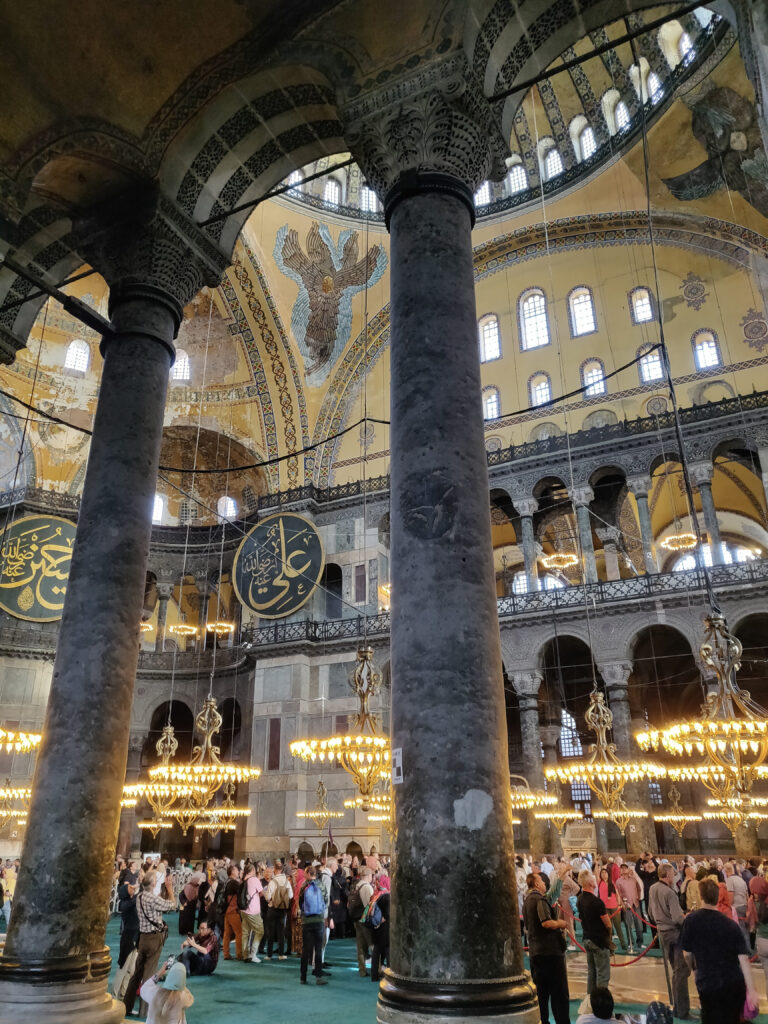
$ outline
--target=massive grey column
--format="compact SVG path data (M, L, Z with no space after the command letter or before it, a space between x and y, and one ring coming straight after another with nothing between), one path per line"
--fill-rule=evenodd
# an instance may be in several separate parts
M712 555L713 564L719 565L724 563L719 526L712 491L712 479L714 468L712 463L691 463L689 470L692 482L697 486L700 495L704 520Z
M155 652L163 652L165 649L165 644L167 629L167 613L168 603L173 593L173 584L167 583L157 583L158 603L158 608Z
M627 478L627 486L634 496L636 501L645 569L647 574L658 573L658 567L653 542L653 533L648 498L651 487L651 481L649 477L641 476Z
M379 988L378 1021L467 1020L534 1020L533 992L523 969L514 871L509 870L514 849L504 692L491 537L472 255L473 190L483 179L504 175L503 147L484 99L459 75L453 57L431 67L429 77L417 75L343 110L349 143L370 183L385 200L385 218L391 234L391 415L392 747L401 750L403 782L392 787L398 825L393 883L390 963Z
M578 525L583 566L584 580L587 584L598 582L590 514L588 506L595 496L589 486L574 487L571 496L576 512Z
M514 504L520 516L521 528L521 541L528 592L535 593L538 588L538 573L536 555L536 547L533 522L533 515L538 507L538 502L534 498L514 500Z
M181 214L174 210L164 217L156 200L133 196L124 204L100 211L79 227L81 252L110 283L110 313L113 331L103 342L104 366L41 747L37 758L32 797L12 920L0 964L0 1023L106 1024L122 1019L124 1008L106 993L111 959L104 943L122 787L127 758L132 694L139 649L139 632L167 383L182 306L205 284L216 284L223 265L198 260L180 235Z
M538 693L542 679L541 673L537 671L512 672L510 680L519 700L520 722L524 773L532 789L545 789L545 778L542 757L542 741L538 705ZM548 825L546 821L536 819L533 811L528 811L528 830L531 851L537 856L550 851L551 842Z
M610 709L613 715L612 739L616 746L618 756L625 760L632 760L640 755L633 738L631 728L631 717L628 687L632 666L630 662L617 662L597 666L605 684ZM646 850L654 851L658 848L652 818L631 821L625 833L628 854L639 854ZM624 800L631 809L650 810L650 804L646 782L626 784L624 791Z

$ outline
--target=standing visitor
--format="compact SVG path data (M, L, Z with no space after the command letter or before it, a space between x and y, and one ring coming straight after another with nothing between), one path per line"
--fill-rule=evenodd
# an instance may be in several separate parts
M135 901L139 919L139 930L138 953L133 975L127 987L124 999L127 1015L132 1014L136 996L140 987L155 974L168 930L162 915L176 910L175 901L164 899L153 894L155 879L152 872L145 874L141 882L141 889Z
M627 863L621 863L620 876L616 883L616 889L620 902L622 919L627 933L627 937L631 939L632 929L633 927L638 948L642 948L643 938L643 924L640 918L640 904L643 894L642 886L636 874L631 870L631 866Z
M766 986L768 990L768 881L762 876L754 875L749 884L749 889L755 905L756 927L756 935L755 946L758 957L759 956L766 980Z
M604 904L611 920L613 932L618 938L623 952L627 952L627 941L624 937L623 924L619 911L619 901L616 889L612 879L612 867L608 866L601 869L597 894Z
M299 906L299 895L306 879L305 870L306 865L304 861L299 861L294 876L293 888L294 892L291 904L290 917L291 939L291 947L294 955L300 955L302 951L302 928L300 911Z
M242 939L242 923L238 903L238 899L240 888L240 874L239 867L231 863L227 869L227 880L224 890L223 902L224 926L222 943L223 953L223 958L227 960L231 959L230 948L232 940L234 940L237 960L243 960ZM217 899L217 907L222 909L222 902Z
M731 906L749 946L749 930L746 919L749 896L747 885L741 875L736 872L735 864L730 860L724 865L725 885L730 897Z
M609 944L611 933L611 922L603 902L596 894L597 882L593 872L583 869L579 874L578 881L583 890L577 900L578 914L581 920L583 937L587 958L587 992L591 993L595 987L607 987L610 980L610 951Z
M566 942L564 934L567 927L565 919L556 919L546 896L547 889L545 877L539 873L530 873L526 880L528 890L523 908L523 912L529 943L531 974L537 990L541 1021L549 1021L549 1007L551 1003L555 1024L570 1024L568 983L565 956Z
M118 968L122 968L130 954L137 945L139 937L139 921L136 901L139 889L138 862L133 861L121 873L117 894L118 898L118 911L121 917L120 945L118 959Z
M307 984L307 972L311 958L314 963L313 973L316 980L316 985L323 985L327 984L322 967L322 953L325 924L325 901L320 887L317 882L315 868L310 864L305 870L305 883L300 895L300 909L303 933L300 978L302 984Z
M667 960L672 971L672 988L673 1010L675 1017L685 1020L691 1019L688 980L691 972L690 967L683 955L680 939L681 929L685 916L680 905L679 897L673 886L674 870L671 864L664 863L658 869L658 881L650 888L649 909L656 926L663 954Z
M390 913L390 877L383 868L376 880L376 892L374 896L381 913L381 921L376 927L372 927L373 942L371 966L371 981L378 984L380 978L380 968L386 961L387 965L389 961Z
M695 967L695 981L700 998L702 1024L739 1024L747 995L755 1006L759 1003L751 973L748 949L743 932L736 922L717 911L719 895L718 883L708 877L699 884L702 907L691 913L683 923L679 941L688 965Z
M242 945L243 959L249 959L254 963L261 963L257 953L259 943L264 933L264 926L261 914L260 895L262 891L262 886L256 872L256 867L253 863L249 863L246 868L238 899L242 921Z
M266 960L272 960L273 944L277 943L278 960L285 960L286 956L284 951L285 935L287 916L293 892L291 886L282 869L282 862L278 860L275 863L275 872L265 891L265 895L268 906L266 924L267 951Z
M369 974L366 968L366 961L369 949L374 941L371 931L361 920L364 911L373 895L372 874L371 870L366 866L359 869L359 880L351 892L348 905L350 917L354 922L356 937L357 958L359 974L365 977Z
M180 909L178 923L179 935L186 935L195 930L195 919L198 903L200 882L205 878L202 874L194 875L190 873L185 882L179 894L179 903Z

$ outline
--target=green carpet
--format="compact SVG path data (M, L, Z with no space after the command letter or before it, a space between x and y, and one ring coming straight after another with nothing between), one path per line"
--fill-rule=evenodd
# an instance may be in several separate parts
M299 957L291 957L284 961L272 960L254 964L220 960L214 975L189 979L189 987L196 1000L187 1014L189 1024L251 1024L255 1021L267 1021L272 1024L328 1024L332 1020L340 1020L347 1024L374 1024L378 986L358 974L354 939L331 941L327 951L332 975L327 986L317 987L311 975L307 986L299 983ZM167 915L170 935L163 952L167 956L179 952L181 940L177 927L177 915ZM115 958L119 945L119 918L113 917L108 927L107 940ZM645 1006L617 1005L617 1011L644 1012ZM578 1017L578 1000L571 1001L571 1021ZM768 1016L760 1015L756 1024L768 1024ZM113 961L112 974L117 970Z

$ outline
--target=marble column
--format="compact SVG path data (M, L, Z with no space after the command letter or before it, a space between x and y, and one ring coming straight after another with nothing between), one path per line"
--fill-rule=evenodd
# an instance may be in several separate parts
M341 111L350 147L368 180L384 200L385 219L390 232L391 363L391 576L394 598L391 623L392 748L402 751L403 782L392 787L398 825L393 881L390 963L379 988L378 1020L389 1024L431 1020L536 1020L532 985L523 970L515 877L510 865L514 850L505 703L490 522L472 255L473 191L482 180L503 175L503 142L499 133L491 149L492 116L480 92L466 84L458 91L454 64L434 64L428 86L419 74Z
M155 652L163 652L165 649L165 644L167 629L167 613L168 603L172 596L173 592L173 583L157 583L158 602L157 607L158 607Z
M5 1024L112 1024L123 1019L124 1007L107 993L110 957L104 942L128 741L146 571L167 384L183 307L204 284L216 285L225 265L220 256L214 265L198 256L214 248L199 239L196 254L182 233L183 216L154 196L133 194L75 224L77 251L109 282L112 331L102 342L104 365L41 746L36 761L32 799L15 896L14 913L0 961L0 1023Z
M137 827L137 814L135 808L127 808L121 811L116 851L129 860L133 849L139 850L141 836L140 831ZM125 776L125 783L134 783L138 781L141 767L141 755L146 735L141 733L140 735L131 735L129 742L129 748Z
M538 588L538 572L536 556L536 546L533 522L533 515L538 507L538 502L532 498L514 500L514 505L520 515L521 531L520 539L523 555L527 586L528 591L532 593L536 592Z
M640 755L632 735L630 704L628 692L628 682L633 666L628 662L617 662L597 666L605 685L610 709L613 715L612 737L618 757L631 762ZM630 822L625 834L627 853L635 855L647 850L656 851L657 843L653 821L650 817ZM624 800L632 809L650 810L647 782L643 781L638 783L629 783L624 787Z
M598 579L595 557L590 512L588 506L595 496L589 486L575 487L571 495L577 518L579 532L581 552L583 563L583 578L586 583L596 583Z
M512 672L510 680L518 698L524 773L532 789L545 789L544 765L542 757L542 741L538 705L538 693L542 679L541 673L537 671ZM546 821L536 819L533 811L528 811L528 829L530 849L537 856L551 851L550 827Z
M603 546L603 553L606 579L609 581L615 581L621 579L618 558L617 546L619 535L619 530L615 527L603 527L596 530L597 535Z
M199 605L198 614L198 628L197 647L198 651L205 651L207 645L208 635L207 630L209 599L210 597L210 586L207 574L195 576L195 584L198 594Z
M714 565L720 565L724 563L719 526L712 491L712 480L714 469L712 463L692 463L689 468L691 479L696 486L700 495L704 520Z
M627 479L627 486L634 496L636 501L645 569L647 574L658 573L658 564L654 547L650 512L648 499L651 488L651 482L650 477L636 476Z
M756 827L752 822L746 826L738 829L734 838L734 844L737 858L742 858L746 860L752 857L756 857L761 855L760 845Z

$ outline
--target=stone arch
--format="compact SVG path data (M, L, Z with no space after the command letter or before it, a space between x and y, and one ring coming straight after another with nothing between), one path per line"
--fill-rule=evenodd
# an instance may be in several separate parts
M703 688L699 668L687 633L677 625L665 623L648 623L637 630L631 644L631 671L629 693L632 717L657 723L673 717L677 714L697 714L703 699Z
M299 860L311 863L315 858L315 851L311 844L305 839L299 845L297 849L297 856Z
M345 853L352 857L358 857L359 864L362 864L365 855L362 846L355 840L350 840L345 847Z
M174 727L175 735L179 745L176 756L180 759L188 760L192 751L194 723L194 715L188 704L176 699L172 701L166 701L156 706L152 712L147 737L144 743L141 756L142 765L157 763L159 759L155 747L164 727L169 721Z

